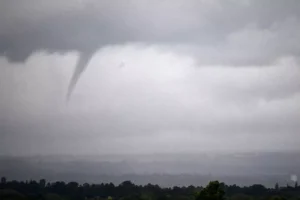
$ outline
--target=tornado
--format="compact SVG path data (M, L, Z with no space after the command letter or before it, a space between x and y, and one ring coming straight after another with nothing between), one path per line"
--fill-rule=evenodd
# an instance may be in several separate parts
M69 84L67 93L66 98L66 100L68 103L74 90L78 81L79 81L80 77L81 76L83 72L86 68L93 55L93 53L91 52L82 52L81 54L80 52L79 58L78 60L75 68L71 79Z

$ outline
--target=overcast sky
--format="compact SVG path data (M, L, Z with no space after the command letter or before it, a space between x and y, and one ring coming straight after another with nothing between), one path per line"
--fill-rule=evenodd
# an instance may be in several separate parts
M22 0L1 0L0 8L0 153L9 155L62 154L152 153L177 152L227 151L275 151L300 150L300 54L300 0L97 0ZM88 51L93 56L81 77L68 103L65 100L68 85L79 56Z

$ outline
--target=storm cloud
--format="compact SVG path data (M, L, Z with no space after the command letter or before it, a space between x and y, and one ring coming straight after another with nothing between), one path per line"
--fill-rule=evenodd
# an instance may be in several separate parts
M299 48L295 43L299 42L299 15L300 5L297 0L289 0L237 1L233 0L223 1L190 0L186 1L180 0L173 1L167 0L162 1L132 0L94 1L96 0L81 1L65 0L67 1L27 0L20 2L16 0L5 0L0 2L1 15L0 20L0 53L13 61L25 61L32 53L40 51L57 52L63 52L76 51L80 52L91 51L95 52L106 45L122 44L136 42L151 44L164 44L184 46L194 46L194 51L199 56L204 55L203 51L213 53L217 55L205 55L207 62L218 60L219 64L230 63L268 62L279 56L290 55L299 55Z
M213 150L222 151L275 151L300 150L298 141L300 113L300 69L299 65L300 41L300 4L298 0L206 0L166 0L162 1L130 0L97 1L93 0L80 1L2 0L0 4L0 115L0 149L3 154L46 154L59 153L72 154L115 153L192 152ZM69 104L65 104L64 99L72 73L77 63L83 63L72 79L85 70Z

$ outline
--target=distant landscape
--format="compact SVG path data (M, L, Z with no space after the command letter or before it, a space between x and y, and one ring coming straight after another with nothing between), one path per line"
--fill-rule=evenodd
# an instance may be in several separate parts
M163 187L176 186L201 185L205 185L211 180L219 180L231 184L236 184L242 186L247 186L258 183L272 188L276 182L281 185L294 184L290 176L300 174L300 153L296 152L276 153L268 153L214 154L163 154L141 155L122 155L82 156L38 156L22 157L4 156L0 157L0 176L4 176L12 180L28 180L32 179L37 180L44 178L49 181L76 181L80 183L90 182L91 183L111 183L118 184L126 180L130 180L134 183L144 185L150 183L159 185Z

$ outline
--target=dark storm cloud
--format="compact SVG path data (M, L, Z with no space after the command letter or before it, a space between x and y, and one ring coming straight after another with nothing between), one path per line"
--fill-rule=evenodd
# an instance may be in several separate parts
M280 0L248 1L200 1L194 0L158 1L138 0L120 1L73 1L67 0L62 2L58 1L46 1L29 0L21 2L14 0L0 2L0 28L0 55L7 57L9 61L23 62L33 53L38 51L59 52L77 51L81 53L79 61L71 79L68 93L69 97L81 74L97 50L107 45L121 44L133 42L152 44L183 45L188 47L188 51L198 57L199 64L208 64L217 62L224 64L241 64L246 65L267 63L278 57L287 55L285 54L299 56L300 48L294 45L298 40L300 23L297 17L300 6L297 0L284 1ZM292 18L292 22L284 26L289 19ZM244 42L250 39L251 43ZM193 51L189 46L194 46ZM252 25L249 30L248 24Z
M51 52L86 51L96 51L105 45L120 44L131 42L162 43L177 44L188 44L217 47L224 45L229 34L243 29L249 24L256 24L259 29L268 30L274 23L281 22L291 17L298 19L300 7L299 0L285 0L239 1L230 0L226 1L199 1L193 0L159 1L155 2L146 0L140 1L131 0L127 1L62 1L46 1L26 0L21 2L14 0L5 0L0 2L0 54L13 61L24 61L34 52L43 50ZM288 44L277 52L270 51L266 45L266 51L256 58L266 62L273 56L289 54L299 55L299 49L292 44ZM241 63L243 59L251 62L250 58L236 57ZM296 21L292 28L296 28L300 21ZM228 62L234 62L233 58ZM274 41L280 43L283 41Z
M299 55L300 49L300 4L298 0L258 0L254 1L242 0L106 0L52 0L0 0L0 153L32 154L71 153L147 152L210 150L215 149L256 150L274 150L299 149L298 132L300 115L299 111L300 87ZM81 72L89 65L68 106L63 99L74 66L77 65L70 87L71 92Z

